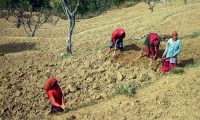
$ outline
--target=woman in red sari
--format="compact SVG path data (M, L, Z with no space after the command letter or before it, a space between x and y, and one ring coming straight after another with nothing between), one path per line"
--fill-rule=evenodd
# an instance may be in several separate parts
M46 85L45 83L45 88L44 88L47 95L50 101L51 112L55 113L56 112L60 112L64 111L65 106L64 103L64 98L60 87L57 82L56 78L52 77L48 79Z

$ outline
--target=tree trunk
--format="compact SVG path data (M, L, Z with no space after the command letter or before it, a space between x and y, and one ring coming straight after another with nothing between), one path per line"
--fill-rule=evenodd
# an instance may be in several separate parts
M75 8L72 12L72 7L69 0L60 0L62 6L67 18L68 24L68 36L66 38L67 54L71 54L72 56L72 42L71 42L74 26L75 28L75 14L77 10L79 5L80 5L80 0L77 0L77 3Z
M72 28L67 29L69 30L68 33L66 41L67 49L67 53L72 55L72 42L71 44L72 34L73 33L71 29Z
M35 30L31 32L31 37L34 37L35 35L36 30Z
M72 37L73 31L75 24L75 19L74 15L70 16L68 18L68 33L66 41L67 49L67 53L71 55L72 55L72 44L71 40L72 42Z

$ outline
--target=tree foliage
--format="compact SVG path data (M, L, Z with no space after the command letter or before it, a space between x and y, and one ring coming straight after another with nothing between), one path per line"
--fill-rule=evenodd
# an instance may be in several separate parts
M40 11L41 8L52 8L52 11L54 15L59 16L63 18L65 18L65 14L60 3L60 0L0 0L0 5L1 13L0 11L1 17L3 16L5 17L7 13L7 16L12 15L12 11L14 11L14 10L22 7L23 9L28 11L29 5L32 5L33 9L33 11ZM81 0L80 3L79 10L78 8L77 14L82 17L86 16L90 14L102 13L102 12L107 10L115 6L119 6L128 2L137 2L142 0ZM69 0L71 5L73 9L76 5L77 0Z
M80 3L79 10L78 8L77 14L81 16L82 17L86 16L90 14L100 13L109 9L114 6L119 6L126 3L127 2L137 2L141 0L81 0ZM51 3L54 7L54 9L59 16L64 17L64 12L60 3L59 4L59 0L52 0ZM72 7L73 9L76 5L77 0L69 0Z

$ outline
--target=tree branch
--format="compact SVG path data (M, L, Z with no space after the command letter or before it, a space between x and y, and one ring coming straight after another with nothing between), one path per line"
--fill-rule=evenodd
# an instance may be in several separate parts
M60 0L62 6L67 17L69 19L72 14L68 7L70 7L67 5L70 5L66 3L65 0Z
M76 13L78 8L80 4L80 0L78 0L76 6L76 7L72 13L73 14L75 14Z

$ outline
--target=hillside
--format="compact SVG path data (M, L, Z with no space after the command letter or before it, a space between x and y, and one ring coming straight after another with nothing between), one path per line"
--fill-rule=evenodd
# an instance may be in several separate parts
M200 96L199 78L200 66L192 67L187 67L188 64L194 64L200 62L200 45L199 41L200 37L200 7L200 1L196 0L192 0L186 5L177 0L170 6L164 5L160 3L156 5L154 12L150 12L146 3L139 3L133 7L117 9L109 11L97 17L77 21L73 38L73 56L68 56L62 59L60 55L65 49L66 26L66 21L60 19L58 23L55 27L50 23L45 24L36 32L36 36L32 38L28 37L22 28L19 29L15 28L14 18L11 18L7 21L0 19L0 62L1 60L0 69L0 119L4 120L17 119L66 119L73 115L78 119L117 119L121 120L144 119L174 119L179 120L187 119L196 120L200 119L199 110L200 105L199 94ZM175 30L178 32L183 44L183 48L179 57L179 66L184 68L185 73L176 75L168 75L160 76L160 67L159 60L154 63L153 66L149 66L149 58L136 59L142 46L144 37L148 31L169 34ZM61 115L46 116L49 104L43 89L46 81L49 75L55 76L60 82L66 103L66 111L71 110ZM108 43L110 39L112 30L117 27L121 27L125 29L126 33L126 37L124 41L125 51L113 57L112 54L106 54ZM112 90L129 82L135 82L138 87L136 93L133 97L119 96L109 99ZM162 52L166 43L163 42L160 47ZM147 76L148 80L141 80L142 75Z
M200 109L199 111L200 104L199 100L200 90L199 83L200 85L200 74L199 76L200 69L200 65L199 67L187 68L185 73L182 75L163 76L158 79L153 83L143 88L138 90L134 97L120 96L114 98L105 102L91 106L82 108L78 110L67 113L60 116L52 117L51 120L65 120L66 118L70 118L70 116L74 116L81 120L91 120L95 119L100 120L104 119L107 120L150 120L154 119L163 120L200 120Z

